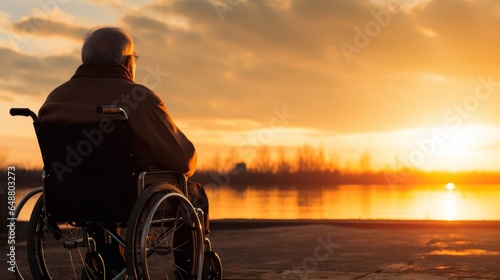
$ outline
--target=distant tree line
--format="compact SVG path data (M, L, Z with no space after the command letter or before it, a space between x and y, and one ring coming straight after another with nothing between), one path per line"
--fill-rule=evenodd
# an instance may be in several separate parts
M263 146L257 147L252 152L248 152L244 155L239 154L236 149L231 149L226 158L222 159L220 154L216 154L209 163L208 167L201 168L206 171L224 172L233 168L235 163L245 162L248 170L254 173L285 173L306 172L331 171L339 169L338 156L335 155L327 157L323 148L316 148L306 145L295 148L295 153L292 157L286 150L290 150L284 147L278 147L273 150L268 146ZM370 165L370 159L368 158L363 166L368 170Z
M327 157L324 149L307 146L297 147L294 155L290 155L284 147L280 147L273 150L269 147L264 146L256 149L252 158L247 162L233 149L224 160L218 155L213 158L209 167L199 168L191 179L204 184L241 186L250 185L275 186L303 186L307 187L348 184L386 184L390 185L409 184L444 184L451 182L458 184L500 184L500 172L486 171L463 171L459 172L441 171L425 171L414 169L396 169L386 168L382 170L374 170L371 165L371 153L367 150L361 153L356 168L339 168L338 156ZM42 185L41 169L30 169L18 167L16 171L16 187L34 187ZM7 177L5 166L6 162L0 154L1 179Z
M409 184L445 184L449 182L465 184L500 184L500 172L482 171L463 171L459 172L443 171L423 171L406 167L399 169L387 168L375 171L372 167L372 158L370 153L367 149L361 153L356 166L349 168L340 168L337 155L327 157L324 149L307 146L296 147L294 156L287 155L283 147L277 148L273 153L269 147L264 146L256 149L254 157L247 163L234 151L230 152L228 157L223 161L218 154L211 166L197 171L192 179L205 184L224 185L243 185L306 186L352 184L386 184L390 185Z
M355 172L336 170L331 171L287 172L257 172L250 170L246 172L239 172L235 169L228 172L221 172L202 170L195 173L192 179L201 183L218 186L226 185L233 186L245 186L249 185L260 186L296 186L307 187L341 185L401 185L424 184L445 184L451 182L458 184L500 184L500 172L484 171L461 171L457 172L445 171L428 171L414 170L410 176L406 177L401 177L395 172L390 170L369 172Z

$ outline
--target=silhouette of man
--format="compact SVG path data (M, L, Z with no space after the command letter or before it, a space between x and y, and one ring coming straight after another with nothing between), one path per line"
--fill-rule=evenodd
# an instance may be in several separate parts
M154 92L143 85L135 83L136 64L138 59L131 36L121 29L114 27L105 27L90 32L85 39L82 49L81 57L83 63L69 81L65 82L50 93L39 111L40 122L70 123L99 122L102 117L94 111L98 105L114 104L124 108L128 115L130 124L134 132L136 153L139 164L144 165L155 165L184 174L189 177L195 172L197 157L194 145L174 123L161 99ZM96 239L98 246L98 250L102 255L108 271L120 271L125 265L117 244L105 245L103 241L103 233L96 232ZM206 214L206 225L208 220L208 200L201 185L189 182L190 198L194 205L202 208Z

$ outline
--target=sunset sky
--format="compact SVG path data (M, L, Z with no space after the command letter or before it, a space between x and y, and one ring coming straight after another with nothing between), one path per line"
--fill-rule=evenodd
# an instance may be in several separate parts
M139 58L136 81L152 88L163 98L170 113L178 125L197 147L201 166L208 166L214 154L225 155L232 149L237 151L239 160L251 162L255 146L286 147L292 157L296 146L308 145L321 147L343 167L356 168L361 153L369 151L374 169L407 165L426 170L500 170L500 2L495 0L472 1L468 0L375 0L371 1L251 0L149 0L55 0L51 1L3 0L0 10L0 149L7 153L8 163L30 167L42 166L31 122L27 119L10 117L7 110L12 107L28 107L37 112L49 91L70 78L80 63L80 50L84 35L91 28L108 25L123 27L134 37Z

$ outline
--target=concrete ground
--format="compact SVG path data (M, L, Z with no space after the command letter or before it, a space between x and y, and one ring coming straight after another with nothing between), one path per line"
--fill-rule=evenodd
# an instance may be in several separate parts
M264 223L255 221L253 227L247 223L234 221L231 223L214 224L211 239L214 244L214 248L222 258L224 267L224 279L396 279L500 279L500 223L492 222L475 223L441 222L411 222L357 221L299 222Z
M441 279L500 279L500 222L443 222L421 221L293 221L226 220L212 222L211 238L214 249L222 259L224 270L224 279L279 279L311 279ZM15 279L7 269L7 242L3 238L0 242L1 253L0 279ZM22 230L20 225L20 232L16 239L16 251L18 263L22 272L27 269L23 254Z

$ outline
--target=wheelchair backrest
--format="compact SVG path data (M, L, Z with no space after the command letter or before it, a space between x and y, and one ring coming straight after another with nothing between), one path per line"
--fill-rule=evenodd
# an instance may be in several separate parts
M35 128L43 159L44 167L44 195L46 215L50 222L74 222L78 223L97 222L127 222L133 206L140 192L137 182L137 178L139 169L134 151L133 134L127 120L114 120L104 119L98 123L64 124L42 123L34 123Z

